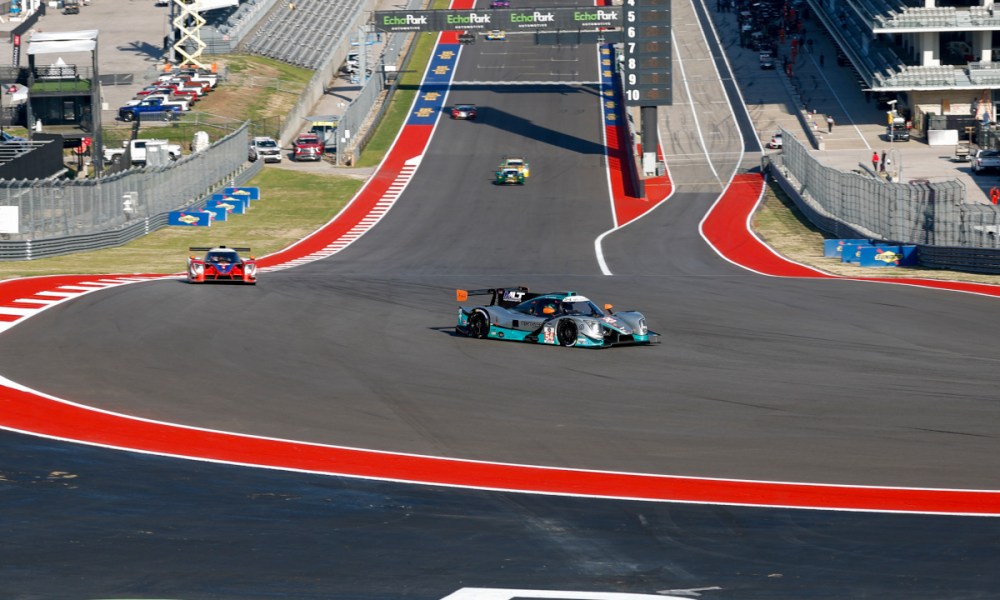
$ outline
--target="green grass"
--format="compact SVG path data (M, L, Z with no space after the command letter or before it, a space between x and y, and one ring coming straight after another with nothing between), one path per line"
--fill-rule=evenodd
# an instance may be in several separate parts
M74 79L72 80L46 80L36 81L31 89L33 94L52 92L85 92L90 90L92 86L91 80L87 79Z

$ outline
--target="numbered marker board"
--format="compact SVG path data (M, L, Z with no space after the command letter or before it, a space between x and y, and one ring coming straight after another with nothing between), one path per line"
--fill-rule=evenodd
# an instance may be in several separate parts
M623 0L623 15L624 40L622 73L626 106L655 106L672 104L671 31L671 0Z

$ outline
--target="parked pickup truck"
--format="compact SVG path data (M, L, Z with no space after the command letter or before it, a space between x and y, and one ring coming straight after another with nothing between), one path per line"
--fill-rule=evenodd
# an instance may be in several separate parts
M174 77L169 79L158 81L159 85L174 86L186 90L196 91L200 96L205 95L213 89L207 81L195 81L185 77Z
M905 121L902 117L895 117L886 129L886 137L887 141L910 141L910 124Z
M265 162L282 162L282 151L277 141L272 138L264 136L257 136L251 139L250 148L251 150L250 155L255 156Z
M136 99L151 95L164 94L176 99L183 99L192 104L200 98L201 90L193 88L185 90L178 86L166 85L152 85L144 88L135 94Z
M980 174L984 171L989 170L1000 170L1000 151L996 150L980 149L976 151L972 161L972 170L974 174Z
M103 154L104 162L111 164L119 164L124 158L127 150L130 157L130 164L136 166L142 166L147 163L147 149L156 146L167 152L170 160L178 160L181 156L181 146L177 144L172 144L166 139L135 139L128 141L124 141L121 148L105 148Z
M196 69L182 69L176 72L176 76L183 77L188 77L195 81L206 81L214 88L216 87L218 80L217 74L209 71L204 71Z
M161 106L176 106L181 111L186 111L191 109L190 102L187 98L175 98L168 94L160 93L155 94L150 94L127 102L124 106L134 106L139 104L144 101L159 100Z
M186 79L197 82L203 82L214 88L217 83L217 76L213 74L207 74L186 69L184 70L173 71L161 75L158 79L161 81L168 81L172 79Z
M140 114L149 113L159 113L163 115L163 120L172 120L181 110L180 106L175 104L165 105L160 99L156 100L148 100L132 101L137 104L129 104L119 108L119 117L125 121L134 121Z
M310 133L302 133L295 141L293 145L293 158L296 162L309 160L316 161L321 160L324 153L324 144L316 134Z

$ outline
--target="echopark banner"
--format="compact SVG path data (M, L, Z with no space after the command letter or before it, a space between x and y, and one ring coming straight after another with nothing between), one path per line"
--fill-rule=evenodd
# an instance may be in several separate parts
M620 27L622 19L622 7L561 7L557 8L543 8L462 10L375 11L375 29L386 32L431 32L461 30L490 30L497 29L507 31L584 30Z

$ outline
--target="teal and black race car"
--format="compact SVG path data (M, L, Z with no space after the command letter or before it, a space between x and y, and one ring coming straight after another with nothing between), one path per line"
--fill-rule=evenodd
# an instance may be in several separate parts
M524 287L456 291L457 302L466 302L470 295L488 295L492 298L488 305L459 307L456 333L470 337L520 341L551 345L599 348L620 345L659 343L659 335L648 330L644 314L635 311L615 312L610 304L601 309L587 298L573 291L538 294L530 292Z

